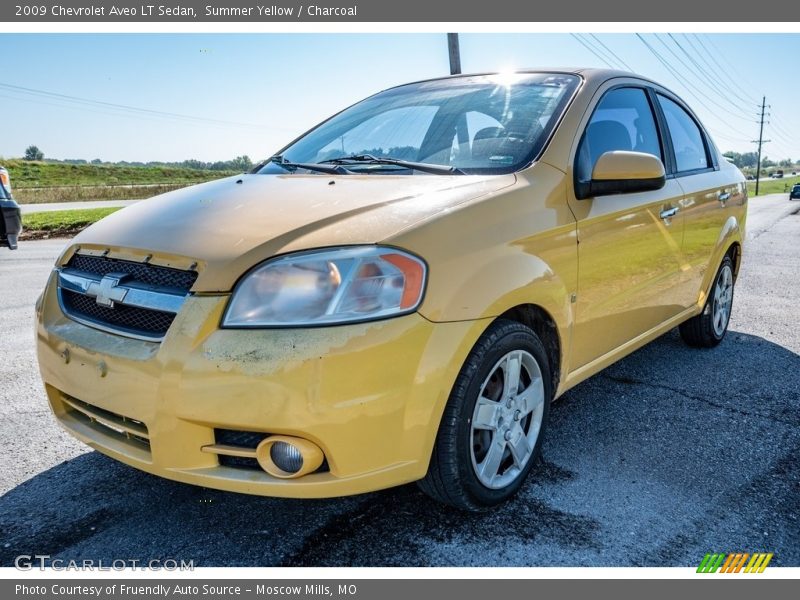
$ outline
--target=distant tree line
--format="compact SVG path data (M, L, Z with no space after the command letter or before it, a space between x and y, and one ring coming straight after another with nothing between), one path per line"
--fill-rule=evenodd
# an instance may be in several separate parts
M152 167L181 168L216 171L228 171L232 170L245 171L249 171L253 166L252 160L246 155L242 155L230 160L209 162L193 159L173 162L153 161L144 162L138 161L104 161L98 158L88 161L84 159L65 159L61 160L47 159L47 162L55 162L69 164L77 164L108 165L128 167Z
M756 152L739 153L730 151L723 154L727 158L740 169L751 168L756 169L758 157ZM797 162L789 158L777 161L772 160L763 155L761 163L762 169L777 167L792 168Z
M44 154L37 146L31 145L25 151L23 159L27 161L44 161L52 163L59 163L79 165L105 165L131 167L152 167L181 168L216 171L249 171L254 165L248 155L242 155L230 160L209 162L192 159L174 162L151 161L147 162L133 161L104 161L98 157L92 160L78 159L45 159Z

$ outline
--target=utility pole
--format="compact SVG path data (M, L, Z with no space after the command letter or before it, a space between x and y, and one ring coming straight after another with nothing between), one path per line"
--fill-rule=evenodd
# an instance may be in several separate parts
M755 196L758 196L759 190L760 177L761 167L762 145L771 140L763 140L763 131L765 115L766 101L765 96L762 96L762 101L760 121L760 129L758 143L757 162L757 166L755 190Z
M450 67L450 74L453 75L460 74L461 72L460 50L458 33L448 33L447 35Z

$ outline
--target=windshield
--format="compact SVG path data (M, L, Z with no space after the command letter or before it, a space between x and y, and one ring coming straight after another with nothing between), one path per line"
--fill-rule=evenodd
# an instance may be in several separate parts
M578 77L564 74L518 73L512 74L460 77L409 84L381 92L341 112L304 135L278 153L280 160L274 160L259 169L259 173L284 174L288 171L277 163L317 164L355 157L362 159L346 163L348 172L380 174L423 174L407 164L388 164L362 158L389 158L407 162L452 167L466 174L496 174L512 172L527 165L538 155L579 83Z

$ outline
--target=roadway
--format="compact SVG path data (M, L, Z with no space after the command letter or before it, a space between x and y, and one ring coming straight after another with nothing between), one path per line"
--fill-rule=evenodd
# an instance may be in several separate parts
M748 237L729 334L719 348L703 351L687 348L674 330L570 391L554 406L542 461L515 500L486 515L465 515L431 502L412 485L351 498L304 501L243 496L178 484L138 472L92 451L61 431L49 412L37 373L33 339L33 304L64 241L25 242L15 253L0 250L0 515L0 565L10 565L17 554L50 554L61 559L185 559L204 566L343 565L496 565L654 566L697 565L706 552L774 551L773 565L800 565L800 318L797 281L800 274L800 205L781 194L751 200Z

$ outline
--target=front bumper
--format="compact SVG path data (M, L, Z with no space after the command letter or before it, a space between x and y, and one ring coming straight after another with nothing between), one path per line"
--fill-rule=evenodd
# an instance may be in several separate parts
M282 497L329 497L359 493L398 485L421 478L426 473L441 414L461 365L487 323L480 321L433 323L416 314L370 323L297 330L222 330L218 328L227 295L190 295L161 343L125 338L74 322L60 312L53 277L37 307L37 344L40 369L52 410L62 426L91 447L131 466L169 479L230 491ZM217 429L288 435L311 440L324 451L327 469L295 479L277 479L258 469L221 465L217 456L200 449L214 443Z

